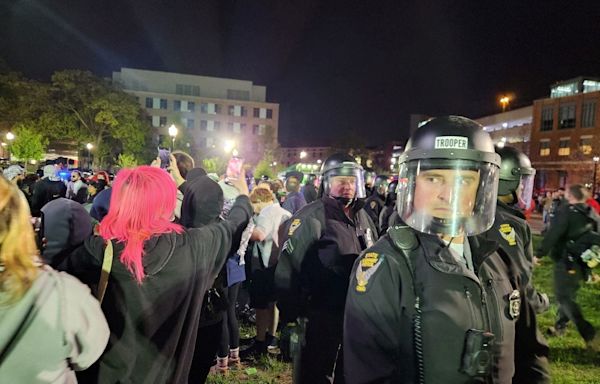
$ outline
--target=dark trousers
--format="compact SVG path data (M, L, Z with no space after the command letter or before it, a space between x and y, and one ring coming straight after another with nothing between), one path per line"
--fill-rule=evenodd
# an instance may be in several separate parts
M204 383L215 360L221 337L222 321L218 321L217 323L199 327L198 332L192 365L190 371L188 383Z
M570 263L564 260L560 260L555 262L554 273L554 286L556 298L559 305L558 314L558 318L556 322L556 328L564 328L570 320L574 323L578 331L585 341L593 339L595 335L595 331L592 325L587 321L584 318L580 308L576 302L576 295L580 286L580 282L586 277L582 267L576 263Z
M536 314L530 302L526 298L521 301L520 315L516 324L515 347L515 373L512 384L549 384L551 381L549 364L548 360L549 348L547 342L538 330L537 323Z
M236 283L230 287L223 289L224 296L228 302L228 307L223 316L222 329L221 337L218 354L219 357L225 357L229 355L229 350L234 349L239 347L239 326L235 308L236 308L237 297L240 289L241 283Z
M311 311L308 316L308 321L305 338L306 343L301 353L299 375L295 374L294 376L299 377L302 384L313 384L330 383L331 377L335 375L334 383L339 384L344 384L343 369L342 342L343 328L343 312L332 312L322 309ZM294 367L295 371L299 367Z

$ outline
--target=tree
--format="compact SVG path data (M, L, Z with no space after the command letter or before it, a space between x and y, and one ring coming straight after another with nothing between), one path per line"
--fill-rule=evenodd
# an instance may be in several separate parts
M227 161L221 157L216 157L206 158L202 160L202 164L204 169L207 173L216 173L217 175L221 175L225 173L227 166Z
M40 160L45 152L45 147L48 142L41 134L36 131L34 127L25 125L21 123L14 127L15 138L10 146L11 154L18 159L27 162L30 160Z
M118 156L117 163L118 167L122 169L123 168L130 168L135 167L139 164L135 156L130 154L121 154Z
M40 118L44 123L46 134L52 138L60 138L73 140L80 145L86 142L91 142L96 150L95 158L102 164L113 161L121 153L127 153L135 156L142 153L151 130L138 103L134 97L113 86L109 80L98 78L89 72L76 70L57 71L52 77L51 94L53 105Z
M275 171L271 165L272 163L273 162L266 158L261 160L260 160L256 167L255 166L254 174L254 178L259 180L262 176L266 176L270 179L275 179L277 175L276 175Z

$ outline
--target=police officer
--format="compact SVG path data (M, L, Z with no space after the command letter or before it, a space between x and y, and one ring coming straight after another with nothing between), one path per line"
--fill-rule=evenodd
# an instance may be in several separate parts
M377 235L374 225L362 208L364 201L363 169L347 154L335 154L328 158L322 166L322 180L319 192L319 199L300 210L289 220L289 227L276 270L275 283L278 293L278 305L283 323L294 323L299 318L298 324L307 324L300 356L294 355L294 382L299 383L319 384L333 381L337 383L343 382L341 351L344 307L352 265L362 250L372 245Z
M371 195L366 199L365 204L364 210L369 216L373 222L377 227L378 232L380 232L379 221L379 216L385 204L385 200L388 188L389 183L387 175L377 175L373 184L373 191Z
M364 170L364 174L365 192L367 197L370 196L373 192L374 188L374 183L377 176L376 172L371 168L369 167L365 167Z
M580 255L569 253L566 246L568 242L574 240L589 231L589 226L596 226L589 216L589 212L592 208L585 203L586 197L580 184L569 185L566 197L568 204L563 204L553 219L549 230L545 233L544 238L536 253L538 257L549 254L554 263L554 285L555 295L559 305L558 312L558 318L550 333L560 335L564 332L569 320L574 323L578 331L590 349L600 350L600 335L588 321L583 316L581 309L575 300L581 281L585 280L589 271L580 259Z
M533 384L550 382L550 373L548 359L549 348L547 342L543 337L537 327L536 312L541 313L547 310L549 304L547 295L536 292L532 282L533 254L531 231L518 205L529 207L531 203L535 174L535 170L531 165L529 158L522 152L512 147L497 147L496 151L501 157L501 164L499 176L498 197L494 225L487 233L488 239L498 241L502 252L512 260L517 268L516 272L520 280L522 298L519 318L516 325L515 356L515 375L513 379L513 383Z
M397 209L405 225L394 225L373 247L365 251L354 264L345 311L344 338L345 378L348 383L510 383L514 372L514 341L515 323L520 305L519 292L507 266L497 252L498 245L479 235L491 227L494 220L500 159L489 136L478 123L463 117L450 116L430 119L412 135L400 160Z
M397 184L397 180L393 180L393 181L389 183L384 206L381 211L379 217L379 225L380 235L386 232L389 226L390 218L395 211L396 213L396 202L397 196L396 192Z
M317 176L314 174L308 174L306 180L305 184L302 189L302 192L304 196L307 203L311 203L317 199L317 190L315 185L317 181Z

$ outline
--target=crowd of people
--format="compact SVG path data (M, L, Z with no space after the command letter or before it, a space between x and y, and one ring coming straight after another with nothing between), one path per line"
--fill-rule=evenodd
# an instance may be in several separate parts
M526 155L511 147L495 148L489 135L475 122L460 116L432 118L412 135L399 161L400 173L391 177L370 173L347 154L334 154L323 162L320 177L289 171L282 180L248 180L228 172L219 178L194 165L194 159L184 152L173 152L165 169L159 157L152 164L119 171L113 178L105 171L86 176L75 170L66 172L54 164L44 166L38 179L16 164L5 168L0 183L0 378L11 383L204 383L209 374L224 375L245 360L271 354L293 362L294 383L549 383L548 347L535 318L549 307L548 295L537 291L531 278L536 259L549 255L554 262L555 295L560 313L549 334L559 337L572 321L593 354L600 350L600 335L585 318L575 299L579 284L591 275L592 246L599 245L597 204L584 187L574 184L538 200L544 212L545 238L535 251L526 218L531 202L535 172ZM240 339L240 317L251 318L257 334L251 339Z

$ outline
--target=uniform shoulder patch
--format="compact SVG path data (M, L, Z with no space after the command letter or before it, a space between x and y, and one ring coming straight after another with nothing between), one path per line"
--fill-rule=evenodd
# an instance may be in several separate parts
M301 220L296 218L297 219L294 219L290 225L288 232L288 236L292 236L295 231L299 228L301 224Z
M360 260L355 272L356 284L355 288L356 292L362 293L366 292L368 287L369 281L384 261L385 256L376 252L367 252Z
M499 230L500 233L503 238L507 241L510 246L514 246L517 244L516 241L516 236L515 229L509 224L505 223L500 225Z

